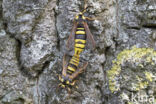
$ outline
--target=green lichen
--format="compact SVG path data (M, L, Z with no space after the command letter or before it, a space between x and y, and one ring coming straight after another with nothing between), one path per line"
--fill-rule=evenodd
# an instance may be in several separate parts
M132 102L128 102L128 104L135 104Z
M154 76L151 72L147 72L147 70L145 73L146 79L150 81L151 83L152 81L154 77Z
M118 80L119 75L120 77L121 69L122 65L126 62L132 63L133 64L141 68L144 68L146 64L155 65L156 61L156 51L155 51L151 48L136 48L135 46L133 47L131 48L133 49L126 49L118 54L116 59L112 61L113 65L111 69L107 71L107 73L109 80L109 87L112 93L119 90L120 89L120 85L117 80ZM138 82L137 83L133 83L133 86L135 89L137 91L141 89L146 88L148 86L149 82L151 82L154 78L152 73L147 71L143 71L144 75L145 75L145 79L148 79L146 80L138 80ZM139 64L134 64L137 63ZM130 72L129 74L131 74ZM137 76L136 77L137 79Z
M134 87L136 91L139 91L141 89L147 88L148 84L149 84L148 81L144 81L143 78L140 77L136 75L136 77L138 81L136 84L133 84L133 89Z

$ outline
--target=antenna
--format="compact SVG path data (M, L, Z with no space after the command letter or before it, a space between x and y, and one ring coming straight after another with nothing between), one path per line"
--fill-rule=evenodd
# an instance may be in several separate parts
M84 0L84 11L83 9L82 13L83 15L86 11L87 7L86 0Z

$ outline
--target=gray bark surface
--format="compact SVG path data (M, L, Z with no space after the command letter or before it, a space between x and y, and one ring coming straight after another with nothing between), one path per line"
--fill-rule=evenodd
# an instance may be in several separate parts
M72 28L75 15L83 10L84 2L83 0L0 0L0 104L137 104L152 104L156 103L156 50L156 0L87 0L88 7L85 16L96 18L96 20L87 22L96 42L96 49L92 50L87 46L81 56L82 63L87 61L89 63L85 71L77 77L77 89L73 87L70 95L66 89L58 88L59 80L57 74L61 74L62 68L63 54L73 55L74 50L66 50L66 43ZM133 99L132 94L139 95L137 96L147 95L147 101L141 101L137 98Z

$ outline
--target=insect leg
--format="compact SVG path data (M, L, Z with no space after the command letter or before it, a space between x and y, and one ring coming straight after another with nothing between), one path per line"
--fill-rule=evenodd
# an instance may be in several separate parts
M86 70L86 68L88 64L88 62L87 62L84 64L83 65L79 70L81 71L78 73L82 73L85 68Z
M86 19L92 21L97 19L95 18L93 18L85 17Z
M61 75L58 75L59 79L60 81L61 79Z
M60 85L61 87L61 82L60 84L58 84L56 88L56 92L58 92Z
M73 86L74 86L77 80L75 80L70 84Z
M87 7L87 3L85 2L88 0L84 0L84 9L88 8Z
M64 54L63 59L63 68L62 75L66 76L67 66L66 58L66 54Z
M71 94L71 89L68 87L67 86L68 94Z
M86 0L84 0L84 11L83 9L82 14L84 14L86 12L87 6Z

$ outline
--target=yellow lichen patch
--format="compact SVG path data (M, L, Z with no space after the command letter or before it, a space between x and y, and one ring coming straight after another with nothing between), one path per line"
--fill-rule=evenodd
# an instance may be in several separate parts
M111 91L117 91L120 89L116 88L117 84L114 78L116 77L114 76L117 76L120 72L121 69L120 69L119 65L115 64L113 68L111 69L113 70L109 70L107 73L107 74L109 78L109 87Z
M121 66L126 62L128 62L132 64L136 65L135 63L137 63L137 67L138 65L140 68L144 68L146 64L146 63L151 65L155 65L156 61L156 51L155 51L151 48L138 48L135 46L133 47L131 48L133 49L126 49L121 52L118 54L116 59L112 61L112 65L113 64L111 69L107 71L107 73L109 80L109 87L112 93L113 92L118 91L120 89L120 85L117 80L120 75L121 71ZM148 85L148 81L152 82L152 75L150 73L146 72L145 73L143 72L145 75L147 80L146 82L144 78L144 81L138 81L138 82L134 84L136 88L135 90L139 90L147 87ZM118 86L118 89L115 88ZM129 74L131 74L130 72Z
M120 90L114 87L116 84L114 83L108 82L112 84L110 85L109 88L114 91L116 91Z
M148 81L152 82L154 76L153 75L151 72L146 72L148 71L144 72L147 80L150 80Z
M128 102L128 104L135 104L132 102Z
M142 81L144 82L139 82L138 84L138 88L139 90L142 89L146 88L148 84L148 82L146 81Z
M133 90L138 91L147 87L149 83L147 82L149 81L144 81L144 79L136 75L137 83L132 83Z

